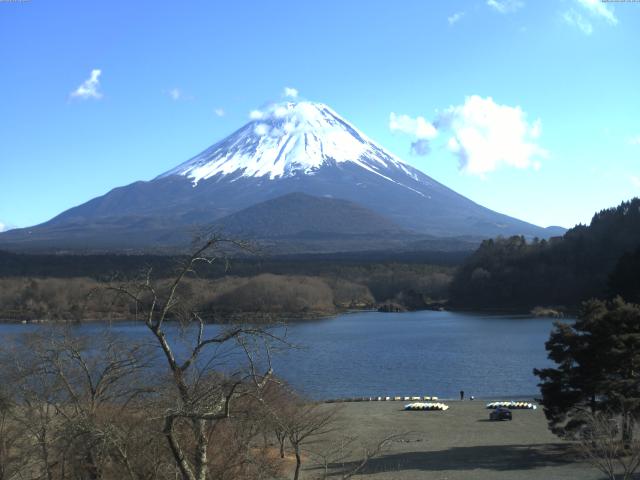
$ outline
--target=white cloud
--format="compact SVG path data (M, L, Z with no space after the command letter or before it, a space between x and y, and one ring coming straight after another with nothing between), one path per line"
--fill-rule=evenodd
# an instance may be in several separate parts
M436 137L438 133L434 125L421 116L414 118L407 115L398 115L392 111L389 120L389 128L393 133L398 132L410 135L414 140L411 145L411 152L414 154L424 156L429 154L431 150L430 141Z
M606 3L601 0L574 0L575 5L581 9L581 11L572 8L564 12L563 19L567 24L577 28L587 35L593 34L593 25L590 18L604 20L611 25L616 25L618 20L613 11Z
M292 109L290 104L284 103L272 103L262 107L260 110L254 110L250 112L250 118L255 121L253 128L254 133L261 136L279 137L286 134L290 134L296 132L306 132L310 127L306 121L304 110L307 106L298 104L297 109Z
M460 21L465 14L465 12L456 12L447 18L449 25L451 26Z
M226 113L224 109L222 108L218 108L214 109L215 116L221 117L225 116Z
M460 152L460 145L456 139L455 137L450 137L448 141L447 142L447 146L451 152L457 153Z
M492 8L500 13L504 14L514 12L524 6L524 2L520 0L487 0L486 4Z
M16 228L8 224L1 222L0 223L0 232L3 232L8 231L14 228Z
M548 153L535 142L541 133L541 121L538 119L531 124L527 121L526 115L519 106L514 107L498 104L490 97L484 98L474 95L466 98L464 104L450 107L443 112L434 123L440 128L445 129L451 133L449 150L458 157L460 168L467 173L475 175L482 175L504 166L522 169L529 168L540 169L540 164L535 162L537 157L545 158Z
M632 145L640 145L640 135L637 135L630 138L629 139L629 144Z
M633 185L638 188L640 188L640 177L632 175L631 177L630 175L630 180Z
M286 116L288 112L288 110L285 106L277 105L273 108L271 108L269 113L275 117L276 118L282 118Z
M542 132L542 128L541 121L538 117L533 123L529 131L530 136L534 139L535 139L539 138Z
M179 100L184 97L184 95L182 91L178 88L172 88L172 89L168 91L169 96L175 101Z
M298 90L292 87L285 87L283 91L283 96L285 97L294 99L298 97L299 93Z
M584 17L579 13L572 9L570 9L563 14L563 18L566 23L572 26L579 28L584 34L589 35L593 32L593 27L589 20Z
M263 123L258 123L254 128L254 132L258 135L265 135L269 132L269 126Z
M69 95L74 98L87 99L93 98L98 99L102 98L102 94L98 90L100 85L99 82L99 78L102 72L100 69L93 69L91 72L90 77L86 80L75 90Z
M592 15L596 17L600 17L604 19L612 25L616 25L618 21L612 9L606 5L606 3L601 0L575 0L579 5L585 9Z
M433 124L421 116L415 118L402 114L401 116L391 111L389 121L389 127L392 132L402 132L414 136L419 139L433 139L437 134L437 130Z
M537 119L530 124L521 108L498 104L490 97L484 98L474 95L466 98L462 105L451 106L437 115L432 123L421 117L413 118L403 115L391 114L389 126L392 131L399 131L412 135L414 139L411 147L414 154L428 154L430 150L428 142L440 134L447 138L445 144L447 149L458 158L460 169L469 174L481 176L504 166L522 169L531 168L537 170L541 168L540 158L546 158L548 153L536 143L542 132L541 120Z

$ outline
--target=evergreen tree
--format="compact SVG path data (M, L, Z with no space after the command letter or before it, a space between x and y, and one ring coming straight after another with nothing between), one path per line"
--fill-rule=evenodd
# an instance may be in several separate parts
M629 301L636 303L640 303L640 247L633 252L629 252L621 257L609 278L609 290L619 294Z
M593 413L599 411L624 415L623 423L624 427L623 436L629 440L634 420L640 413L640 306L628 303L618 297L609 303L597 300L585 302L578 320L572 324L557 323L546 344L549 358L557 364L556 368L535 369L534 374L541 378L542 405L551 430L561 436L577 432L586 422L585 412Z
M619 293L628 300L640 301L638 266L640 261L640 254L631 252L640 252L640 198L635 198L614 208L601 211L595 214L589 226L579 225L566 232L563 237L553 238L548 241L528 242L522 237L517 236L484 241L480 246L459 268L450 287L451 304L468 308L515 309L530 309L538 305L576 307L585 299L596 297L612 298Z

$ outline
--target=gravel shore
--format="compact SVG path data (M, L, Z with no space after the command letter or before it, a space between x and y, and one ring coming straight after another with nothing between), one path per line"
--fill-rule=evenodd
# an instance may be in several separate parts
M488 420L489 412L485 407L486 401L445 401L451 407L446 411L403 411L405 402L365 402L340 404L338 431L331 434L327 441L336 444L345 433L356 436L367 444L373 444L392 433L411 432L402 439L394 440L382 454L368 463L359 478L384 479L493 480L563 479L597 479L603 477L598 471L583 462L572 453L570 443L560 440L548 431L544 415L540 408L536 410L513 410L513 421L492 422ZM313 477L311 470L308 477Z

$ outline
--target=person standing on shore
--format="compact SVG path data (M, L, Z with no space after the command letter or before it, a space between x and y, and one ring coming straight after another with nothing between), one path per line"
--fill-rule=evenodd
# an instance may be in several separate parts
M464 400L464 392L462 389L460 392L460 399L461 401Z

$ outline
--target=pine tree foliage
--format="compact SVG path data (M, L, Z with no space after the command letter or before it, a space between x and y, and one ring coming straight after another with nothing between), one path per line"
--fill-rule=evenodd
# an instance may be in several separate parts
M552 431L561 436L575 434L583 429L589 415L598 412L624 413L626 417L625 428L631 432L634 421L640 414L640 306L625 302L619 297L610 302L592 300L584 303L580 316L573 324L557 323L546 344L549 358L557 365L553 368L535 369L534 373L539 377L545 415Z

